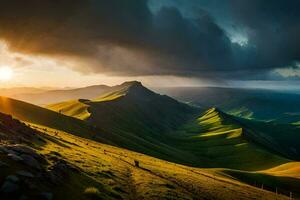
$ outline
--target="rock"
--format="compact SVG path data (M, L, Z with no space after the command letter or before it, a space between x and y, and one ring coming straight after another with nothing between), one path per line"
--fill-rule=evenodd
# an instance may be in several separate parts
M11 182L15 183L19 181L19 178L17 176L13 175L10 175L6 177L6 180Z
M12 150L7 148L7 146L2 146L1 149L1 151L7 154L18 154L16 152Z
M41 155L38 153L33 149L29 147L21 145L15 145L10 147L11 149L12 150L20 154L26 154L34 158L39 161L46 163L47 163L46 159Z
M8 156L8 157L15 161L22 161L23 159L19 156L15 154L11 153L10 153L6 155Z
M10 181L5 181L2 186L0 190L2 193L13 193L19 190L19 186L17 184L13 183Z
M36 159L37 160L42 162L46 164L47 163L46 159L42 155L38 153L33 149L30 147L29 147L22 145L18 144L16 145L4 145L3 144L2 149L0 145L0 150L8 154L13 154L18 155L25 154L30 156Z
M8 147L10 148L10 149L21 154L28 154L33 156L33 155L37 154L35 150L29 147L22 145L13 145Z
M0 161L0 167L8 167L9 165L7 163Z
M41 165L40 164L36 159L31 156L26 154L23 154L19 156L22 158L22 162L27 165L33 168L37 169L41 169Z
M16 173L17 175L29 178L34 178L35 176L31 173L30 172L23 170L21 170Z
M53 194L48 192L44 192L39 195L39 196L41 200L52 200L53 198Z

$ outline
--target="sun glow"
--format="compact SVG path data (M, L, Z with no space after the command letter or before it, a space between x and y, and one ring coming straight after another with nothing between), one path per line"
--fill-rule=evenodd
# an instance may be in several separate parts
M7 67L0 67L0 81L7 81L11 79L13 75L13 70L11 68Z

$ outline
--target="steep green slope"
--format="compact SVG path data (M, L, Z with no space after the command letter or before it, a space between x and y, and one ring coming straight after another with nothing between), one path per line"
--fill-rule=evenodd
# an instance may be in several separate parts
M16 118L29 123L65 131L75 135L118 146L144 153L168 160L180 163L190 163L196 162L196 158L187 152L183 152L162 142L158 139L151 137L141 137L128 131L117 128L116 124L112 121L111 124L106 124L97 127L89 122L88 121L84 121L58 113L47 109L30 104L20 101L4 97L0 97L0 112L6 113L12 115Z
M242 119L238 119L241 124L246 128L251 129L252 133L255 133L258 142L260 140L263 145L275 151L280 152L288 157L296 160L300 160L300 127L295 124L295 125L288 124L275 122L264 122L252 120ZM266 141L261 141L263 139Z
M74 117L79 119L84 120L90 117L90 114L88 110L88 105L82 102L82 100L71 100L71 101L59 103L54 104L50 105L47 107L48 109L56 111L65 115Z
M263 188L264 190L268 190L279 194L283 194L291 197L290 199L300 199L300 182L299 173L300 163L289 163L273 168L269 170L254 172L243 171L226 169L221 171L238 180L249 184L259 188ZM284 171L280 170L284 169Z
M142 84L138 82L126 82L116 88L116 90L103 95L93 100L80 100L56 104L48 106L49 109L74 117L81 118L79 119L85 118L85 120L95 125L109 129L112 127L121 129L139 135L161 135L161 133L170 130L174 130L178 125L182 124L194 114L197 112L197 109L181 103L169 97L160 95L153 92L142 86Z
M290 161L271 149L267 148L258 141L252 131L244 127L240 123L230 116L212 107L196 120L194 120L179 129L176 137L173 137L175 146L185 151L193 152L193 154L200 158L207 158L203 161L202 166L209 167L218 167L238 169L255 170L266 169Z
M81 100L61 103L49 106L49 108L80 119L84 119L95 126L100 127L107 132L123 137L123 140L119 140L117 144L122 147L141 152L154 156L169 160L173 157L172 161L183 163L195 166L208 167L221 167L248 170L258 170L265 169L289 162L285 155L278 146L277 142L262 135L257 133L240 121L216 109L210 109L199 117L199 109L182 104L166 96L159 95L147 89L137 82L122 83L116 91L109 92L94 100ZM142 147L137 144L144 144ZM82 116L89 116L85 118Z
M255 198L268 200L277 199L289 199L285 196L280 195L248 185L242 183L222 174L217 170L211 170L188 167L168 162L126 150L99 143L57 130L34 126L38 130L33 130L10 118L0 116L0 170L0 199L55 199L59 200L66 199L82 200L99 199L179 199L220 199L224 200L239 199L246 200ZM7 140L13 132L19 138L27 138L33 146L29 148L28 143L11 138ZM18 125L18 129L11 130L11 124ZM44 141L41 146L34 137ZM137 167L136 162L140 163Z
M30 122L30 123L43 125L48 127L66 131L74 134L87 137L91 137L93 135L91 129L89 125L83 121L54 112L50 110L20 101L4 97L0 97L0 112L12 115L18 119L26 122Z
M117 145L119 146L165 159L188 164L197 163L197 158L190 153L178 150L174 147L165 143L163 140L165 133L174 130L195 115L199 110L181 103L169 97L160 95L153 92L144 87L138 82L125 82L124 84L114 87L117 89L92 100L80 100L60 103L48 106L49 109L74 117L81 119L85 118L85 121L108 132L118 136L119 140L112 138ZM86 119L84 116L88 116Z

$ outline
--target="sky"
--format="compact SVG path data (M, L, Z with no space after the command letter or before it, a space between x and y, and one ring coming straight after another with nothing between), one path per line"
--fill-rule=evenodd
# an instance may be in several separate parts
M98 84L114 85L129 80L139 80L150 86L236 86L243 85L247 87L275 87L298 88L300 79L300 22L300 0L143 0L25 0L1 0L0 7L0 68L11 68L14 74L10 80L0 80L2 87L30 86L39 87L77 87Z

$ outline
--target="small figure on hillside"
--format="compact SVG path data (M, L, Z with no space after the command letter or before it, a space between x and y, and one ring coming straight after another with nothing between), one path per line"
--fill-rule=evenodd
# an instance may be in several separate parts
M134 160L134 163L136 167L140 167L140 165L138 164L140 164L138 160Z

